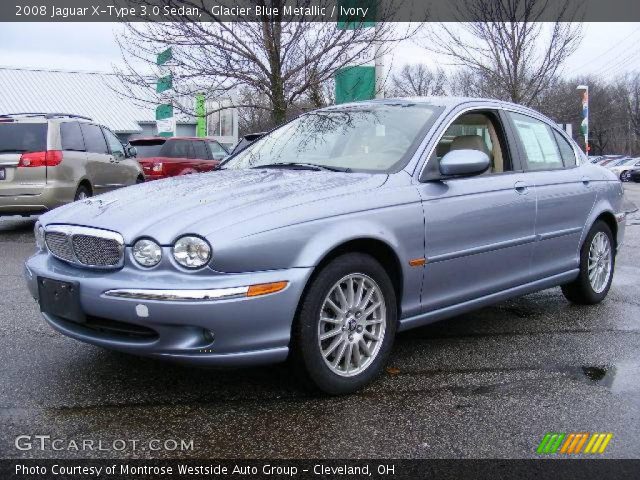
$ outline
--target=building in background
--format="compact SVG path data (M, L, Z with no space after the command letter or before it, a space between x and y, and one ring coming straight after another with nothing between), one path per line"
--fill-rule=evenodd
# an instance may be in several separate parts
M0 67L0 114L7 113L35 112L48 113L72 113L90 117L97 122L108 127L125 143L131 138L156 135L155 106L151 98L148 106L139 105L134 101L123 97L117 92L122 90L119 79L113 74L93 72L78 72L57 70L23 69ZM210 115L207 119L207 135L226 145L233 145L237 142L238 134L237 109L227 109ZM196 136L196 118L185 114L177 114L176 136ZM221 100L222 103L230 104L231 100Z

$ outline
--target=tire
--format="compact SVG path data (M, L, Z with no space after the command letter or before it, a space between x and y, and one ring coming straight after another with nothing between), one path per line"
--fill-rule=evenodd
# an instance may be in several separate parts
M628 182L631 180L630 177L630 172L628 171L622 171L620 175L620 180L623 182Z
M379 375L387 361L393 345L397 327L397 308L395 291L389 276L383 267L371 256L359 253L349 253L336 258L324 267L313 279L301 302L292 332L292 357L293 367L305 386L332 395L339 395L354 392L372 381ZM348 303L350 284L354 293L351 299L351 308ZM342 290L345 298L340 300L337 289ZM338 358L336 366L329 365ZM321 334L329 337L321 341ZM329 301L339 309L331 308Z
M610 288L614 272L615 262L615 254L613 236L610 228L604 221L599 220L594 223L585 240L580 252L580 272L576 280L561 287L564 295L570 302L584 305L597 304L605 298ZM594 273L594 281L590 281L589 274L590 270ZM598 252L605 249L604 255ZM592 259L590 267L590 254ZM597 272L602 272L600 277Z
M82 185L79 185L74 197L74 201L77 201L82 200L88 198L92 196L92 193L90 189L86 185L80 184Z
M140 184L145 182L145 180L143 176L138 176L136 179L136 184Z

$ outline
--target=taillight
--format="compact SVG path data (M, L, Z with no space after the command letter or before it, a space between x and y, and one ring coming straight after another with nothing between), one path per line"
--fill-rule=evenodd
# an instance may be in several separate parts
M47 150L49 151L35 152L30 152L22 154L17 167L39 167L46 166L51 167L59 165L62 161L63 157L62 151L54 150Z
M153 172L162 173L163 171L163 163L159 162L153 164L152 169Z

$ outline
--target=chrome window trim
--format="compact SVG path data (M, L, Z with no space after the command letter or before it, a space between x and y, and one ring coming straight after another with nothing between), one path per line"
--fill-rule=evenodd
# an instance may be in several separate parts
M114 289L104 292L103 296L141 300L176 301L204 301L246 297L249 287L245 286L243 287L233 287L213 289L193 290L166 289Z
M520 108L509 105L487 102L487 105L475 105L463 108L457 112L456 108L451 110L452 118L447 122L440 123L445 127L441 130L436 126L437 139L427 151L426 147L423 152L430 152L422 160L422 165L419 170L419 174L414 178L420 183L422 177L430 159L440 140L444 134L448 129L460 116L472 111L483 110L492 110L516 113L527 116L544 123L556 130L561 131L556 125L550 123L550 120L543 117L538 113L530 110L525 107ZM582 164L581 159L574 141L571 139L570 145L572 146L576 160L576 167L563 167L562 170L579 167ZM428 140L433 141L434 135ZM505 137L509 134L505 132ZM510 172L500 172L504 174Z
M81 267L94 269L111 270L121 268L124 264L124 239L121 234L112 231L89 227L54 224L44 227L45 233L45 243L47 247L47 251L53 256L61 261ZM72 241L74 235L82 235L96 237L115 241L118 245L120 255L120 259L118 263L114 265L96 265L86 264L79 261L75 252ZM46 237L46 233L60 233L66 235L68 244L74 257L74 261L62 258L54 254L49 247Z

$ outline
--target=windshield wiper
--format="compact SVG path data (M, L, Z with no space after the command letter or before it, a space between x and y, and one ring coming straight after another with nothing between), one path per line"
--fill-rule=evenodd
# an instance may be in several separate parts
M320 165L308 163L296 162L280 162L282 163L277 163L261 165L251 167L252 169L269 168L286 168L301 169L319 171L324 170L328 171L350 173L352 170L348 168Z

